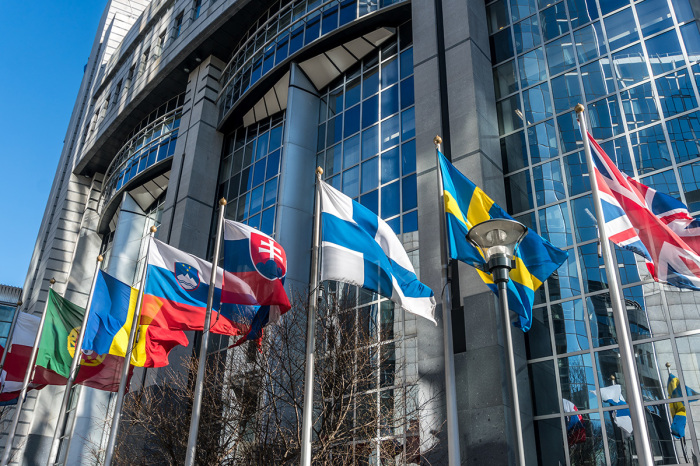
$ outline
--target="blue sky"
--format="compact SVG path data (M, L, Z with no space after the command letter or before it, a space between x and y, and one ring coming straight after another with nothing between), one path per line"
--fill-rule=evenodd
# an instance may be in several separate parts
M23 286L29 263L61 151L69 120L101 15L108 0L33 0L14 2L3 2L3 13L0 17L0 91L0 133L3 137L0 154L0 216L2 223L0 230L0 284Z

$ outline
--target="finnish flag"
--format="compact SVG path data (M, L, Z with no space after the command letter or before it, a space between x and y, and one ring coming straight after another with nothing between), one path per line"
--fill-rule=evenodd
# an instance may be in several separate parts
M391 227L368 209L324 182L320 181L321 190L321 281L330 280L350 283L375 292L390 299L399 307L430 320L435 323L434 312L436 303L432 290L418 280L415 271L403 246Z

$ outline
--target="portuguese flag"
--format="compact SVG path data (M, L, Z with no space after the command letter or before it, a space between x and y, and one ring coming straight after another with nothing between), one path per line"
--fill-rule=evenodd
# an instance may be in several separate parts
M58 295L53 290L49 290L49 301L46 311L46 318L37 355L35 375L31 383L39 385L65 385L69 374L77 338L82 322L85 310ZM107 391L117 392L124 358L112 355L98 355L92 352L83 352L80 366L75 383ZM23 380L30 357L31 346L12 345L4 369L7 373L7 380ZM35 328L32 335L36 335Z

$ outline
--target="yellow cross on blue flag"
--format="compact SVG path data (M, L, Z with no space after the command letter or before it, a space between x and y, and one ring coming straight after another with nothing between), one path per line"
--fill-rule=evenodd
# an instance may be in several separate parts
M487 220L497 218L513 219L478 187L460 172L438 151L442 180L448 242L450 258L459 260L470 265L486 263L480 251L465 238L472 226ZM530 229L515 252L515 267L510 272L510 279L508 283L508 294L509 308L519 316L519 321L516 325L524 331L528 331L532 323L532 308L535 290L567 259L568 253L557 248ZM477 268L478 273L493 292L497 294L497 287L491 275Z

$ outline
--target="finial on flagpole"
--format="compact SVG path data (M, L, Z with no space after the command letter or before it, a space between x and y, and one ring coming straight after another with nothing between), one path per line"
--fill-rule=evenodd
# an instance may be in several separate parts
M670 362L666 362L665 365L667 369L667 370L669 373L670 375L670 369L671 365Z
M614 386L616 378L615 376L616 375L611 375L611 377L610 377Z
M98 255L97 260L97 262L102 262L104 258L103 257L102 255Z
M21 307L23 303L24 302L20 299L19 301L18 299L17 306L20 307Z
M442 142L442 138L438 135L436 135L433 140L433 141L436 146L439 146Z
M584 111L584 107L583 105L579 103L574 108L574 109L576 113L580 113Z
M153 226L151 226L150 231L151 233L155 234L157 231L157 227Z
M56 281L55 278L51 278L50 280L50 284L53 285L57 282Z
M219 201L219 205L224 206L228 205L227 204L227 203L226 199L222 197Z
M322 167L318 166L316 169L316 174L318 175L322 175L324 171Z

